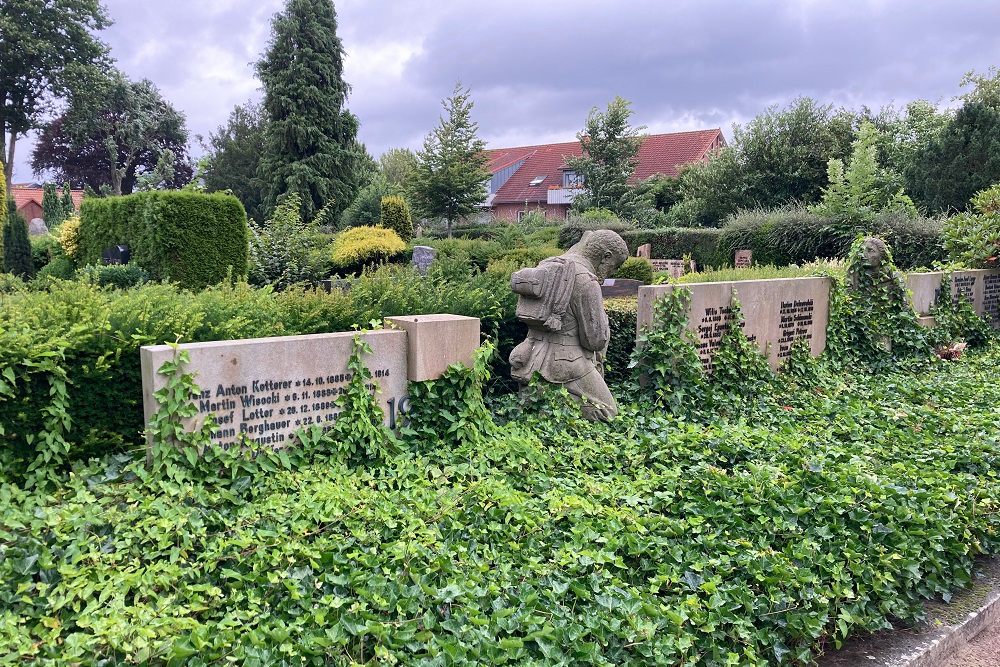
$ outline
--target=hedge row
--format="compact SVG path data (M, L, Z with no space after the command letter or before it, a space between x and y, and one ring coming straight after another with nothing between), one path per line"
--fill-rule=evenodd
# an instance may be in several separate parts
M856 235L862 231L801 209L788 209L775 211L747 211L733 216L722 230L719 238L718 253L724 263L731 263L738 249L752 249L754 264L772 264L777 266L806 263L818 258L844 257ZM946 259L941 220L922 218L913 219L894 213L880 216L866 232L877 234L886 240L893 249L896 265L903 269L926 267Z
M86 198L81 207L81 230L80 234L81 264L98 264L105 248L120 244L129 245L132 261L147 271L154 280L167 279L185 288L196 289L219 283L229 275L238 276L247 274L249 233L245 211L241 203L233 196L219 193L209 194L182 191L141 192L121 197Z

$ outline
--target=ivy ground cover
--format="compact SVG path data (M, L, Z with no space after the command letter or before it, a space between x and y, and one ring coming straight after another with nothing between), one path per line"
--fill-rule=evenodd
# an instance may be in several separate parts
M625 403L622 416L609 425L589 424L568 410L498 411L508 419L480 446L415 445L375 468L352 468L333 462L270 470L247 468L226 485L137 478L137 460L122 455L90 463L45 492L0 484L0 662L31 660L35 664L386 664L741 665L808 664L848 635L914 619L926 597L943 596L968 582L975 556L998 551L1000 387L996 384L997 351L959 362L922 366L919 372L836 378L812 390L759 397L726 421L681 420Z

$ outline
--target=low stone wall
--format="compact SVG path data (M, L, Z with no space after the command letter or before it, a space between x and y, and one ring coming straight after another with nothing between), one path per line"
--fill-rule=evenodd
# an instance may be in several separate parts
M972 270L954 271L951 275L951 293L953 298L963 297L969 300L976 312L987 319L993 327L1000 328L1000 270ZM924 320L930 322L927 318L934 306L942 289L942 282L947 274L943 272L927 272L925 273L910 273L905 276L906 283L911 295L911 302L918 315Z
M639 289L637 312L637 335L652 323L653 303L675 288L687 289L691 295L688 327L695 335L703 363L710 369L712 357L720 345L722 336L730 324L732 297L736 296L740 302L745 320L744 331L767 356L772 367L777 369L790 354L792 343L799 338L808 339L812 356L818 356L825 349L832 279L823 277L800 278L708 283L692 283L678 286L668 285L645 286Z
M219 425L212 438L220 446L232 446L246 439L278 448L288 445L296 429L332 424L340 414L336 403L351 377L347 367L356 332L334 333L185 344L178 347L191 358L183 372L193 373L202 393L194 399L199 414L187 421L189 429L198 427L212 413ZM386 318L387 329L360 333L373 350L364 360L373 377L370 388L376 392L388 426L394 429L406 409L408 382L436 379L453 363L471 364L480 342L480 321L476 318L448 315L422 315ZM140 354L142 371L144 411L147 425L159 406L154 395L168 380L157 371L176 354L173 346L163 345L141 347Z

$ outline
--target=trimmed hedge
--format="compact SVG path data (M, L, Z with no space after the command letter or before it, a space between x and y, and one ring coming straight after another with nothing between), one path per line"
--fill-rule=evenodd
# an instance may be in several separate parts
M719 254L718 248L721 230L714 228L665 228L661 229L642 229L622 232L621 236L626 242L632 255L639 246L647 243L651 245L652 257L658 259L682 259L686 254L696 261L699 268L710 266L719 266L726 262L724 255Z
M124 244L130 247L132 261L148 272L153 280L169 280L185 288L198 289L221 282L229 276L242 276L247 274L249 233L245 211L240 201L231 195L218 193L208 194L183 191L158 191L140 193L119 197L87 198L82 202L80 240L81 264L100 264L102 250L114 245Z
M833 219L816 215L801 209L783 209L767 211L746 211L732 216L721 231L718 249L722 263L731 264L737 249L749 249L753 251L753 262L778 266L807 263L817 258L841 258L845 256L856 234ZM897 266L904 269L930 266L935 262L945 260L942 220L923 218L912 219L898 213L887 213L877 217L873 226L868 232L881 236L891 245Z
M636 257L628 257L615 273L612 277L616 278L637 280L647 284L653 282L654 272L653 267L650 261L644 258Z
M619 382L627 379L631 376L630 359L635 346L637 311L637 299L633 297L622 297L605 300L604 305L609 318L610 336L604 367L604 374L608 381Z

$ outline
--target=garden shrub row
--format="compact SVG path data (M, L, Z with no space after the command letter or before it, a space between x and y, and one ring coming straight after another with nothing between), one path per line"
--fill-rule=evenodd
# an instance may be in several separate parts
M231 195L216 193L210 194L182 191L153 191L118 197L86 198L81 205L80 264L98 264L105 248L120 244L129 245L132 260L146 271L155 280L167 279L185 288L196 289L216 284L230 276L247 275L249 233L245 211L240 201Z
M741 212L731 217L722 229L718 242L718 254L725 264L731 264L738 249L752 249L754 263L782 265L807 263L817 258L831 258L844 257L858 233L863 232L880 236L892 246L896 263L902 269L929 267L946 259L943 234L943 221L936 219L920 218L912 219L900 213L888 213L877 216L872 229L861 230L809 212L803 209L779 209Z
M142 279L132 267L117 267L113 276L104 270L79 281L53 281L41 289L15 288L0 297L0 372L9 367L16 377L18 390L11 400L0 400L0 423L8 449L16 450L19 460L29 459L35 447L28 441L43 428L53 377L36 366L42 361L54 359L67 376L72 426L68 434L73 459L141 445L142 397L139 350L142 345L348 331L392 315L444 312L481 318L483 332L502 341L523 333L517 329L508 274L488 272L460 282L434 278L422 280L409 268L387 267L362 275L348 291L290 290L278 293L241 284L222 284L193 294L169 284L150 283L128 290L102 289L96 282L114 284Z

